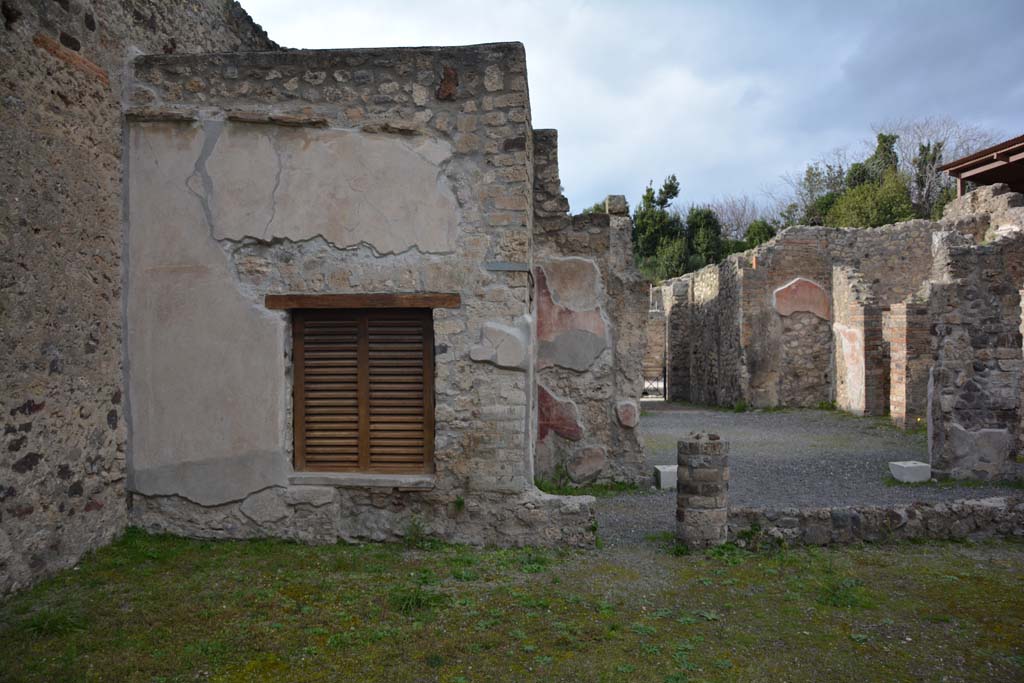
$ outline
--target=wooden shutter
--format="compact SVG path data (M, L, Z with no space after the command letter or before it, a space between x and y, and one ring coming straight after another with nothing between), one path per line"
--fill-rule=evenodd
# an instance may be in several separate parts
M430 309L386 309L382 310L296 310L294 317L294 396L296 469L327 471L428 472L431 464L434 434L433 371L433 327Z

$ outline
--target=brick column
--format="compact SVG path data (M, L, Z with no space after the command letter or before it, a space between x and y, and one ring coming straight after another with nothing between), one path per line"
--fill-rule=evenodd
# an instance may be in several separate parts
M724 544L727 539L729 469L728 464L729 445L714 434L692 434L687 439L678 441L677 539L690 548L703 548Z

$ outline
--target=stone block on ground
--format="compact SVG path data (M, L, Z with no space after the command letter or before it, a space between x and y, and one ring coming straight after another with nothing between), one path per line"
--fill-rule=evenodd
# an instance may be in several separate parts
M890 472L897 481L904 483L916 483L925 482L931 479L931 466L926 462L912 461L893 461L888 464Z
M678 466L654 466L654 472L655 486L661 490L675 490L677 487L677 474Z

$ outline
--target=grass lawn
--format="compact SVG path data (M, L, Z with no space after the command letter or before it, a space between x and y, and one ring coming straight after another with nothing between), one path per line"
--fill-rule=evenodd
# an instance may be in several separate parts
M129 531L120 541L89 556L78 566L0 604L0 681L76 682L241 681L730 681L1024 681L1024 544L1005 542L977 544L906 544L827 550L743 551L730 546L713 552L676 556L664 538L628 548L568 552L480 549L433 544L306 547L279 541L201 542Z

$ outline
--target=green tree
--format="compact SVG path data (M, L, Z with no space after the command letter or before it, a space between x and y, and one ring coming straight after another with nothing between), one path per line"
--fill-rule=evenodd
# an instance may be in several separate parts
M894 169L884 175L880 182L868 182L853 188L843 193L829 210L825 224L836 227L876 227L913 218L915 214L908 187L908 180Z
M837 191L830 191L817 197L806 206L801 222L802 224L815 226L824 225L829 211L842 194Z
M781 227L789 227L797 224L800 213L798 203L792 202L785 205L778 213L777 221Z
M863 162L852 163L846 173L845 182L846 189L851 189L873 180L871 172L868 166Z
M776 230L774 226L766 220L759 219L750 223L744 235L744 240L750 248L757 246L769 240L775 236Z
M605 201L599 201L592 205L582 210L581 215L595 214L601 214L606 213L606 205Z
M657 254L648 261L642 269L652 280L661 280L679 276L686 272L689 258L689 249L686 241L681 235L675 239L663 242Z
M678 212L671 210L670 204L679 194L679 184L675 175L670 175L656 193L653 187L653 183L649 184L635 210L633 216L633 232L634 252L639 263L656 255L662 242L673 241L682 234L683 224Z
M713 210L707 207L690 207L686 221L686 235L692 235L692 252L696 255L701 257L706 264L717 263L724 256L724 249L721 223Z
M875 182L881 182L887 174L898 169L898 157L895 147L900 135L878 133L876 137L876 148L872 155L864 161L870 175L870 179Z
M679 195L680 188L676 175L670 175L664 181L660 189L656 191L650 182L633 214L633 238L635 258L640 269L649 279L658 280L685 274L691 246L686 238L682 216L670 205Z

